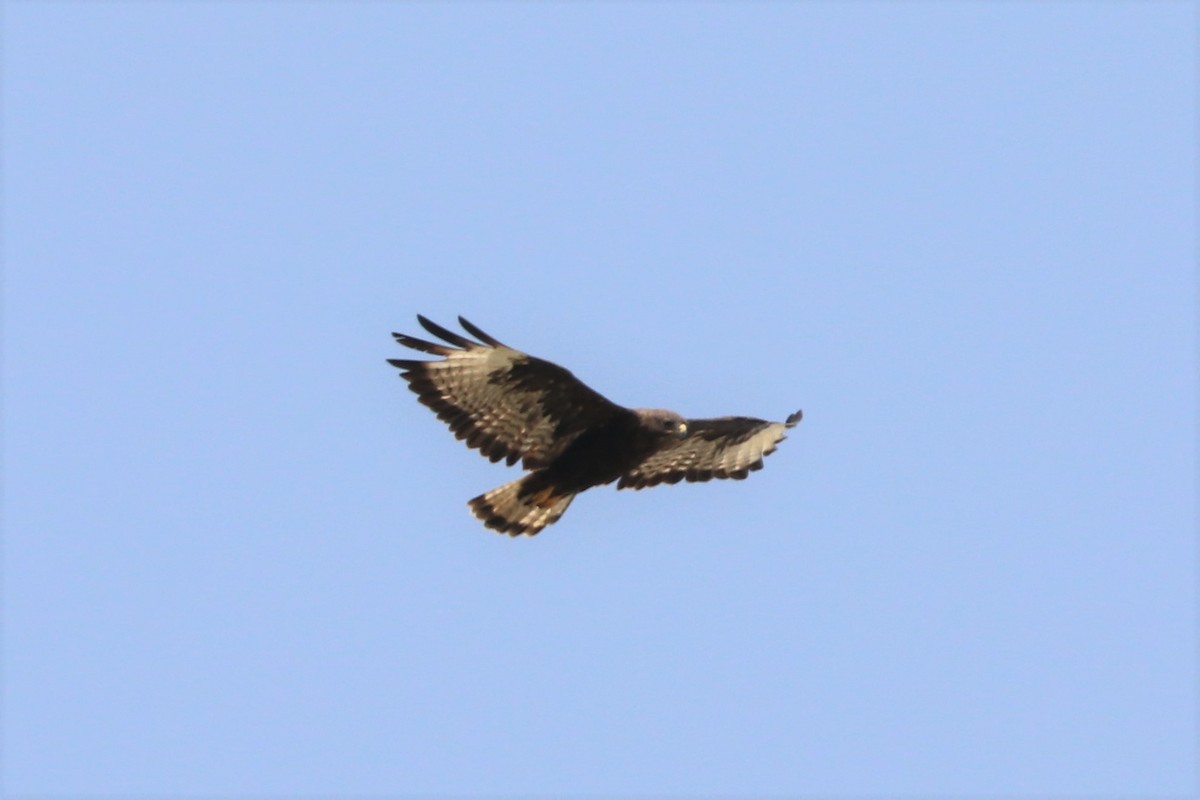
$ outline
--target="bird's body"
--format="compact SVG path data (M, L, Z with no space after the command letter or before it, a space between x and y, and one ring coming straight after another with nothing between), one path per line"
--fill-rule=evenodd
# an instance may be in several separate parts
M686 420L674 412L656 409L629 409L605 399L562 367L507 347L461 317L460 325L481 341L475 342L418 316L421 325L453 347L394 333L399 344L444 358L439 361L388 360L408 382L411 389L462 439L494 461L520 462L530 474L470 500L471 511L488 527L513 535L534 534L558 519L578 492L618 480L618 488L641 488L662 482L701 481L713 478L741 478L762 467L762 460L800 419L799 411L781 423L746 417Z
M637 413L628 413L624 409L582 433L567 446L559 456L541 471L547 479L565 490L579 492L593 486L607 484L619 478L660 447L662 442L678 434L673 431L654 430L643 425ZM613 441L623 441L626 446L618 450L610 446Z

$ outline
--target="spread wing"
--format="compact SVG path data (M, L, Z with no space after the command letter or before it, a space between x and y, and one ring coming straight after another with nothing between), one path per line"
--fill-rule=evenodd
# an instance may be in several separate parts
M664 448L654 453L620 478L617 487L639 489L663 483L674 484L682 480L696 482L719 478L745 479L750 472L763 468L763 458L772 452L785 437L786 430L795 426L802 417L798 410L783 422L771 422L757 418L735 417L689 420L687 437L671 441Z
M411 390L470 447L477 448L493 462L505 459L510 465L521 459L526 469L538 469L560 453L586 429L616 414L631 413L586 386L565 368L508 347L459 316L461 326L480 341L472 341L418 315L419 324L452 347L396 333L392 334L399 344L443 358L433 361L389 359L389 363L400 369Z

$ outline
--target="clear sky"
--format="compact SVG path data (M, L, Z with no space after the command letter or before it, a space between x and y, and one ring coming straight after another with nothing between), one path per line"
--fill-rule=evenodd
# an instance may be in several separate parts
M16 3L3 7L4 220L3 779L8 795L383 795L1188 795L1197 791L1196 5L1189 3ZM563 364L614 401L699 415L806 416L752 479L627 492L593 489L539 537L513 540L482 529L464 503L517 475L457 443L384 362L401 354L389 332L417 333L417 312L448 324L460 313L505 342Z

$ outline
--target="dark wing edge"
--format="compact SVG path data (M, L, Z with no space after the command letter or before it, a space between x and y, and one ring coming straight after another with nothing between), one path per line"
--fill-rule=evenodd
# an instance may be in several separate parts
M749 417L730 417L688 420L688 436L652 454L620 478L616 487L638 489L651 487L661 483L675 484L681 481L700 482L716 479L741 480L764 466L764 458L774 452L786 436L786 431L796 426L802 419L802 410L787 416L785 422L775 422Z
M464 329L481 341L473 341L418 314L420 325L449 346L398 333L392 335L399 344L424 353L442 357L438 360L387 359L399 371L421 403L431 408L456 436L494 462L504 459L509 466L522 459L525 469L538 469L560 452L590 424L603 416L623 409L585 385L563 367L506 346L463 317L457 318Z

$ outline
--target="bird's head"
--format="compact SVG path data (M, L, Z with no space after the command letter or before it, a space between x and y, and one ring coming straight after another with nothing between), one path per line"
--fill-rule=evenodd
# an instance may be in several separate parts
M678 414L669 410L657 409L638 409L637 412L643 424L656 433L670 437L682 438L687 435L688 429L686 420Z

